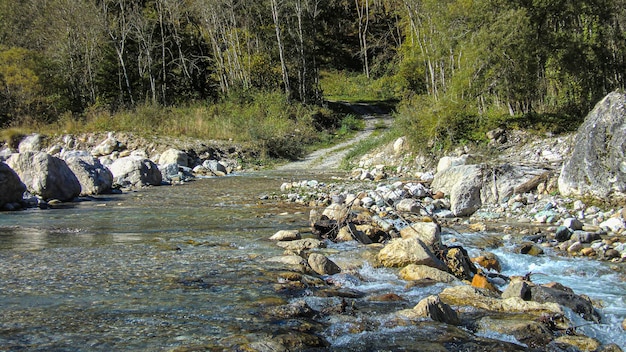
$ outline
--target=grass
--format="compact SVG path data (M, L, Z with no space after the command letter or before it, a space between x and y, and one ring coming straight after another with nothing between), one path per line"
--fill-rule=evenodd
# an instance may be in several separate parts
M310 106L288 101L282 93L253 92L214 103L199 103L173 107L165 107L154 105L142 105L133 109L112 113L103 109L93 108L80 116L64 115L53 123L37 123L27 122L2 131L1 138L10 145L21 136L36 132L46 135L73 134L114 131L121 132L131 132L144 137L166 136L171 137L188 137L206 140L230 141L247 145L259 151L263 157L286 159L296 159L303 156L309 146L343 135L355 127L354 117L347 118L345 123L341 122L343 116L327 108L316 106Z

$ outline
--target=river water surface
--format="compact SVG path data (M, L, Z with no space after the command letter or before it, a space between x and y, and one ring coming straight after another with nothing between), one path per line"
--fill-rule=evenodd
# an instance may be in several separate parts
M19 351L95 351L132 350L145 351L194 350L228 350L290 329L260 313L264 306L290 302L292 298L276 293L277 269L264 260L281 254L282 250L266 239L279 229L305 229L308 223L308 209L261 198L279 191L282 182L315 177L322 182L331 175L297 175L291 174L264 173L200 180L183 185L156 187L124 194L105 196L89 201L60 205L53 209L0 213L0 350ZM369 318L358 321L328 321L319 329L335 350L374 350L386 347L392 350L421 350L414 341L436 340L437 328L431 325L400 327L385 323L385 313L412 307L421 299L440 290L438 286L408 289L394 270L373 268L366 265L356 268L359 275L337 277L336 282L367 294L397 293L405 299L390 305L358 303ZM624 277L617 274L606 264L596 263L580 268L580 262L519 258L502 248L498 254L503 260L506 274L522 274L528 271L542 271L567 280L563 283L596 299L605 301L604 319L608 323L590 330L600 339L626 346L623 332L617 328L626 314ZM328 255L339 263L364 255L361 247L349 244L330 245ZM313 308L322 309L328 298L304 297ZM511 342L510 337L490 336Z

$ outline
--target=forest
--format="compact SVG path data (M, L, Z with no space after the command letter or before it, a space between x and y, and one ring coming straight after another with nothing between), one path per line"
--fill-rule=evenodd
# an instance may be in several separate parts
M281 106L274 111L290 110L288 120L304 108L311 116L302 123L318 129L325 101L332 88L320 83L330 75L344 77L347 85L354 76L372 92L370 99L394 99L398 124L411 138L412 144L444 148L466 141L480 141L485 130L504 124L526 127L548 122L555 126L575 126L604 94L624 87L626 67L626 0L617 0L233 0L0 0L0 128L38 123L52 123L69 120L86 122L101 114L114 114L149 106L156 116L149 123L165 123L169 115L157 112L198 105L218 116L225 102L242 105L261 100ZM269 114L270 109L260 114L239 110L240 127Z

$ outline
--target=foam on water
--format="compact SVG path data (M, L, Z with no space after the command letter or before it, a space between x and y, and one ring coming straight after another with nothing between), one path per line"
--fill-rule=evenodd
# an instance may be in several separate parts
M621 328L621 323L626 316L626 299L623 295L626 291L626 282L622 276L611 269L609 263L579 258L571 258L552 256L532 256L513 253L503 248L492 251L499 257L503 269L502 274L510 276L515 275L522 276L532 272L532 281L540 284L555 281L573 289L575 293L588 295L593 302L597 302L602 306L598 310L602 317L601 324L592 324L569 310L568 317L574 326L579 326L578 330L605 343L615 343L622 348L626 348L626 335Z

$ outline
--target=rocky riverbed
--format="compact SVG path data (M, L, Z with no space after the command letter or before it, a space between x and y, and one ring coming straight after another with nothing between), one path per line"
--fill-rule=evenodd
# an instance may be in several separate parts
M590 115L578 135L541 138L499 130L490 132L490 157L464 149L435 161L406 154L404 138L364 157L348 177L329 183L303 179L283 183L273 198L312 207L307 231L280 231L272 237L286 254L271 260L294 268L278 289L297 291L311 281L305 275L312 275L335 287L330 295L341 298L341 304L329 310L322 303L320 312L311 307L304 291L288 306L324 322L348 322L343 333L368 336L366 324L376 324L354 310L351 299L365 297L370 300L408 302L405 306L395 305L382 325L398 326L421 324L425 321L439 322L450 328L445 332L436 332L440 339L463 340L456 347L464 350L517 349L560 351L619 351L626 346L624 308L617 309L617 314L601 315L602 308L615 302L601 302L560 282L568 280L570 270L581 270L599 260L609 272L588 277L587 286L604 285L602 277L609 276L616 287L622 287L626 279L626 211L623 200L625 170L618 169L623 162L624 139L614 125L624 126L624 95L609 95ZM368 280L363 274L363 268L388 268L407 285L402 294L385 293L372 296L352 289ZM533 258L545 258L543 265L528 265L537 269L511 275L503 273L503 268L517 266L510 261L533 262ZM603 154L618 153L612 161L598 160L597 139L622 142L615 152L612 146ZM565 260L563 275L552 275L550 281L541 280L541 267ZM500 345L479 339L486 334L514 344ZM461 338L452 332L456 327L474 334ZM343 347L362 346L354 335ZM617 288L618 296L610 295L606 299L623 301L623 291ZM410 299L416 292L429 292L417 301ZM584 326L593 326L606 332L601 336ZM590 187L586 182L600 177L606 179ZM330 335L336 345L344 340ZM589 125L596 126L595 132L589 132ZM610 170L603 176L598 176L602 170ZM597 121L609 121L610 127Z
M560 276L542 272L553 261L566 278L573 267L596 267L589 263L601 263L587 280L605 283L609 276L616 287L624 287L626 251L624 139L624 95L613 93L599 103L576 135L538 137L501 129L489 132L490 146L479 149L464 148L443 157L408 154L405 138L363 157L353 170L332 182L298 178L298 168L290 169L291 179L272 192L258 197L259 205L271 201L310 209L309 222L277 233L270 239L286 253L265 260L284 269L276 275L275 293L290 298L285 305L270 304L262 313L290 332L240 346L247 351L320 350L404 349L418 341L421 350L493 350L618 351L624 348L624 304L603 301L561 282ZM238 146L175 141L150 141L125 134L113 133L101 135L71 136L49 139L39 135L26 136L17 146L6 146L0 153L0 205L5 211L36 206L41 208L94 195L183 182L200 177L224 176L241 169L246 153ZM530 263L523 272L512 270L519 262ZM606 299L624 300L623 295L609 294ZM605 314L604 307L618 305L618 309Z

